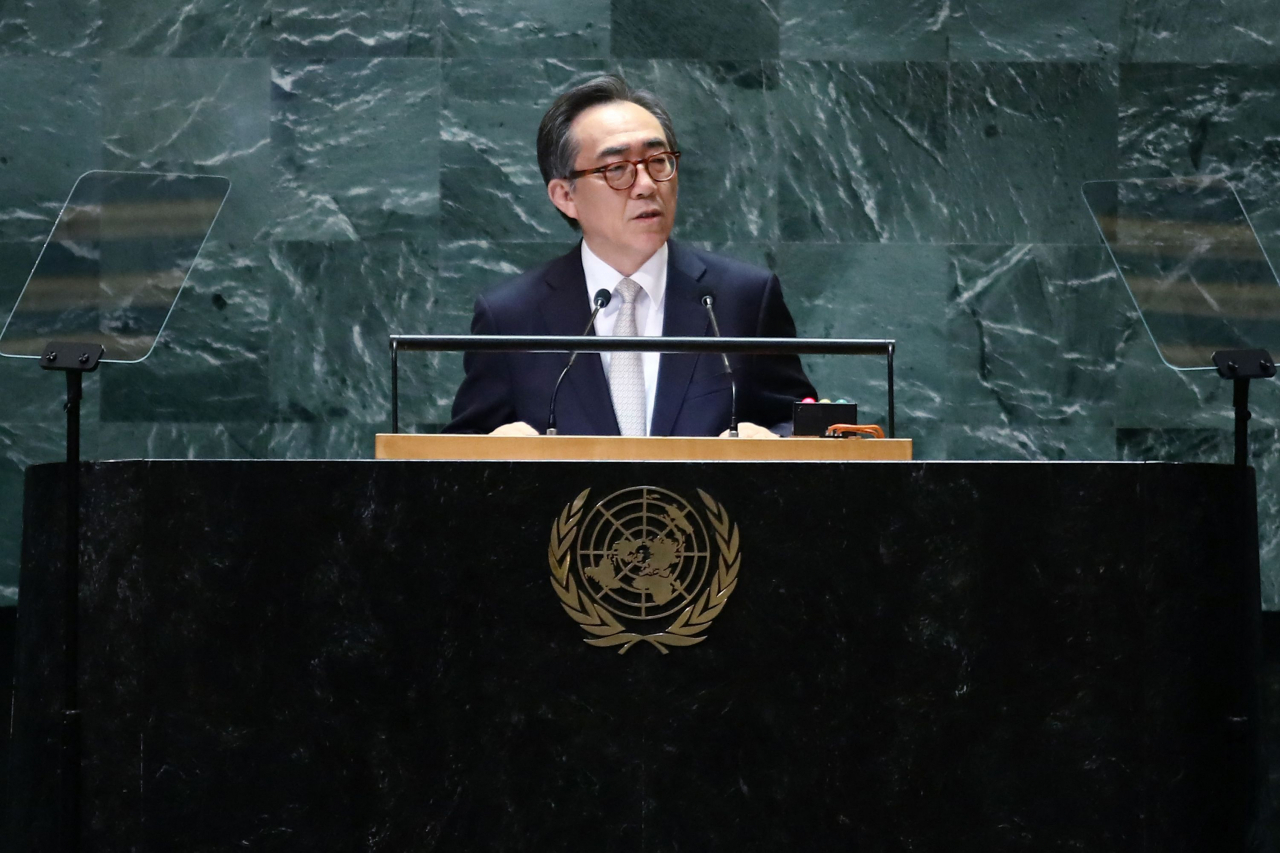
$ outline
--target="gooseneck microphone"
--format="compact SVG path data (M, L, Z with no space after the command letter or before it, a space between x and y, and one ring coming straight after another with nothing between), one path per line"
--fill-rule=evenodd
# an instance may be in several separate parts
M575 350L570 355L568 362L558 378L551 395L546 435L557 435L555 412L556 401L560 387L570 369L574 363L580 351ZM599 312L611 302L612 294L610 290L601 288L594 295L592 300L594 307L589 321L582 334L584 336L588 335L592 329Z
M728 435L732 437L739 437L736 404L736 382L726 353L722 352L720 354L724 363L725 369L729 377L731 389L731 414ZM714 334L718 338L722 337L713 307L714 299L711 294L707 294L702 297L701 301L708 313Z

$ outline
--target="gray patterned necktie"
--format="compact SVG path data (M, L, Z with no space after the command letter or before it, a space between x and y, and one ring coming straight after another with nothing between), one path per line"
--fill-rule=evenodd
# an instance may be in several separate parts
M647 396L645 387L641 352L613 352L610 357L609 379L611 396L621 435L626 436L645 436L647 432L646 404ZM629 278L624 278L617 287L617 292L624 301L618 315L614 332L615 336L634 336L638 334L635 313L635 302L641 286Z

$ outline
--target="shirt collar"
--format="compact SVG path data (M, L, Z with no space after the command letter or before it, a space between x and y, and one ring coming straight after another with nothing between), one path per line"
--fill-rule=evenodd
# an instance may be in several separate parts
M640 285L655 306L661 304L665 291L668 260L668 246L666 242L631 276L623 276L592 252L585 239L581 243L581 254L589 301L595 293L602 288L614 293L617 286L623 278L628 277Z

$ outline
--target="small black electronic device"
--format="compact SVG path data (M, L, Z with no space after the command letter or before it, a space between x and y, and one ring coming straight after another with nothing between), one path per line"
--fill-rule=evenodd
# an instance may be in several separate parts
M824 436L831 425L838 424L857 424L857 403L806 402L793 402L793 434L797 436Z

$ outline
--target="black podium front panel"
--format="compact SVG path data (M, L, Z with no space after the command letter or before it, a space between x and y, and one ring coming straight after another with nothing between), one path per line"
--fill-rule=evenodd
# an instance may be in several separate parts
M83 838L92 850L525 851L1243 851L1257 796L1252 656L1258 604L1251 481L1220 465L896 463L796 464L296 462L122 462L85 465L80 685L84 709ZM15 739L16 837L30 849L48 849L56 824L61 467L37 465L28 474ZM686 602L702 609L679 625Z

